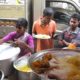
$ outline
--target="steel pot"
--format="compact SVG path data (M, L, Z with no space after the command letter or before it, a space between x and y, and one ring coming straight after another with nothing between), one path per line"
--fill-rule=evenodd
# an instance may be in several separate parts
M36 73L38 76L41 77L41 80L51 80L51 79L49 79L46 75L43 74L37 74L32 66L31 65L32 62L36 61L36 60L40 60L43 57L43 55L48 53L55 54L56 56L58 56L58 57L63 57L69 55L69 56L73 56L76 55L80 53L80 50L79 49L78 50L68 50L68 49L48 49L48 50L43 50L43 51L38 52L31 56L29 59L29 64L34 73ZM55 78L54 80L56 80ZM45 79L46 78L46 79ZM52 80L53 80L53 79Z
M16 70L16 75L18 75L14 77L16 77L16 80L41 80L39 76L32 71L30 67L29 70L24 71L20 69L20 67L25 65L28 66L28 64L29 56L24 56L16 60L13 64L14 69Z
M3 80L4 78L4 73L1 69L0 71L0 80Z
M0 45L0 69L4 72L4 76L8 76L10 73L13 61L16 60L17 57L20 52L20 48L16 47L16 48L11 46L11 45L7 43L2 43L4 44Z

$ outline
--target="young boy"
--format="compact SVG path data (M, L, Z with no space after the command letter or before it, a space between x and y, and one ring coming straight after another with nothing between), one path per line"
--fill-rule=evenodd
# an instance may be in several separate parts
M80 32L80 28L78 27L79 23L79 15L75 13L75 14L72 15L69 22L70 28L69 26L66 30L65 29L59 37L59 47L61 47L61 48L69 46L70 43L72 43L76 44L74 40L77 40L77 38Z
M42 50L49 49L54 47L53 38L54 35L56 31L56 23L53 19L52 21L53 16L53 12L54 13L52 8L46 8L43 10L43 14L42 17L37 20L33 23L32 33L35 35L41 34L44 35L48 35L52 38L48 39L41 40L43 39L38 39L35 41L36 45L35 50L37 52Z

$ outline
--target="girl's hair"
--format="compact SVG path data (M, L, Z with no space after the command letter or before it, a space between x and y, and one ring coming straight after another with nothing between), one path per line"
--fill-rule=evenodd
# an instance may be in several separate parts
M16 23L16 28L21 28L22 27L26 29L27 29L28 21L24 18L19 18Z

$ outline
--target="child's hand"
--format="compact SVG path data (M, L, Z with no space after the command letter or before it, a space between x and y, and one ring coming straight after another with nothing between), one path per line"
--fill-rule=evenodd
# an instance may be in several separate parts
M24 47L28 46L25 42L19 39L16 39L14 43L20 47L26 48Z
M15 39L15 40L16 41L12 42L12 46L17 47L18 47L22 46L24 42L20 41L22 40Z
M22 43L22 41L18 39L15 39L14 43L18 45Z

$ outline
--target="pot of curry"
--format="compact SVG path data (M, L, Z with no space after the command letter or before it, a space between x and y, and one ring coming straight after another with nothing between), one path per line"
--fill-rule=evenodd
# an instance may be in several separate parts
M49 50L44 50L40 52L36 53L29 58L29 65L34 73L36 73L40 78L41 76L41 80L80 80L80 50L75 50L61 49L47 49Z
M13 65L13 66L16 71L16 77L15 75L16 79L17 80L40 80L40 78L37 74L33 73L32 69L30 68L28 64L29 56L25 56L21 57L14 62Z

